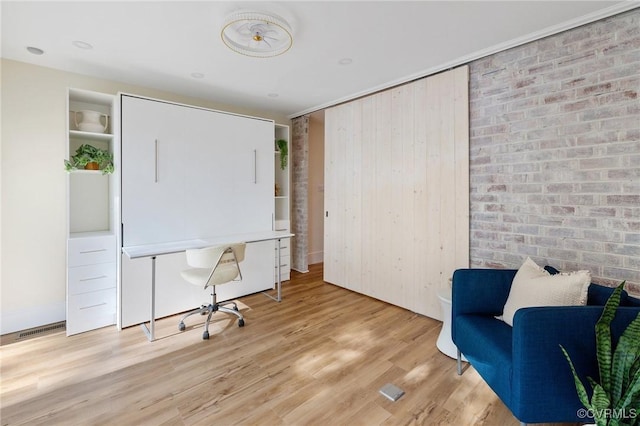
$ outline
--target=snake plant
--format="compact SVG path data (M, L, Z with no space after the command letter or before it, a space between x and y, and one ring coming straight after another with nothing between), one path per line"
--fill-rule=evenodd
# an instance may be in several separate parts
M596 354L599 368L600 384L590 377L586 377L594 391L590 401L584 385L579 378L570 357L565 348L560 345L561 349L569 363L573 375L578 396L581 402L595 421L597 426L638 425L640 421L640 312L636 317L627 327L621 335L615 350L613 351L610 325L620 303L621 293L625 283L624 280L614 291L607 301L602 314L595 326L596 346Z

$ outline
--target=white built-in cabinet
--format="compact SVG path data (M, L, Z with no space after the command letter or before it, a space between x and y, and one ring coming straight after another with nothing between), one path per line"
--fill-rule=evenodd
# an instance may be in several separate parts
M289 141L289 127L267 120L125 94L116 96L76 89L68 89L68 159L82 143L109 150L114 156L115 173L106 175L99 171L73 170L68 177L67 312L67 335L117 323L120 328L149 321L151 293L151 259L143 258L132 260L122 253L122 247L290 228L289 168L281 169L274 141L280 138ZM198 307L209 300L209 292L187 283L179 273L187 267L184 252L156 257L156 317L171 315ZM226 300L273 288L277 277L277 243L268 241L248 244L242 266L242 283L218 287L218 300ZM76 127L75 111L97 111L108 125L105 131L82 131ZM281 241L282 280L289 279L289 239ZM277 182L280 192L274 193Z
M274 155L274 175L275 179L274 194L274 230L283 230L290 231L290 163L290 153L287 153L287 164L282 168L281 155L276 144ZM290 279L290 272L291 268L290 258L291 242L289 237L281 241L280 246L280 266L281 280L285 281ZM286 140L288 148L290 145L290 135L289 126L276 124L275 127L275 140ZM274 277L274 282L277 282L278 264L277 242L275 242L275 257L276 261Z
M120 94L122 164L122 246L131 246L272 230L276 219L274 209L274 123L270 120L243 116L125 94ZM156 257L156 317L162 317L195 308L209 300L209 292L188 283L181 278L180 272L187 267L184 252ZM124 327L148 321L151 286L151 259L145 258L132 260L123 254L121 258L120 309L120 326ZM217 291L219 301L273 288L274 241L248 244L245 259L241 266L243 279L239 284L220 286Z
M117 229L117 174L104 175L101 171L75 170L69 173L67 194L68 204L67 274L66 309L66 335L71 335L116 323L117 301ZM80 145L87 144L110 151L118 159L118 148L111 123L113 115L115 96L106 94L69 88L67 99L68 104L67 129L67 158L74 154ZM82 131L77 127L76 112L89 110L102 114L101 123L107 124L105 131ZM78 113L78 120L81 120L82 113Z
M442 317L436 291L449 285L449 279L456 268L469 267L469 173L468 70L465 66L327 109L325 113L325 173L324 280L437 319Z

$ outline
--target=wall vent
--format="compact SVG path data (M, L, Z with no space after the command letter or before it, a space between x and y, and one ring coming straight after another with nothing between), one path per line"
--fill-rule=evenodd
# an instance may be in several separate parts
M50 334L59 331L66 329L66 321L55 323L38 327L20 331L1 336L0 345L4 345L21 341Z

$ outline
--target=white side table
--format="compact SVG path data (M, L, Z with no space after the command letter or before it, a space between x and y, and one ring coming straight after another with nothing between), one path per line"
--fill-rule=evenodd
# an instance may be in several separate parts
M441 331L438 337L436 345L441 352L450 357L456 359L457 357L457 348L452 340L451 333L452 307L452 293L451 288L447 287L438 290L437 294L441 305L443 322ZM467 361L463 354L462 360Z

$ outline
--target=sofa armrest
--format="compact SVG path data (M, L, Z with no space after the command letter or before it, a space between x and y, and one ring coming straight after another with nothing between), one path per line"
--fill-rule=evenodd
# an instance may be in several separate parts
M580 378L586 383L586 377L590 376L597 380L599 376L595 351L595 324L602 314L603 306L573 306L569 307L544 307L524 308L516 311L513 324L512 363L512 385L511 410L519 420L526 423L547 422L577 422L581 420L577 415L577 410L582 407L577 395L573 378L568 363L558 345L562 344L569 354ZM611 326L614 344L628 324L639 314L640 308L620 307Z

